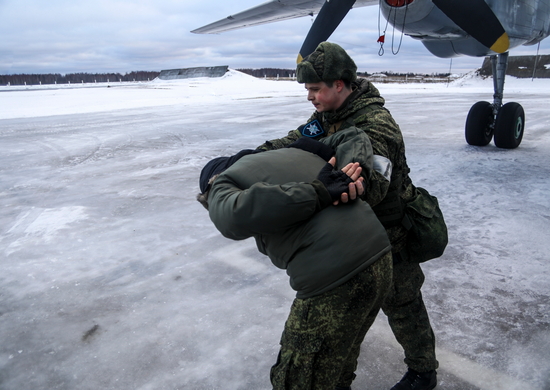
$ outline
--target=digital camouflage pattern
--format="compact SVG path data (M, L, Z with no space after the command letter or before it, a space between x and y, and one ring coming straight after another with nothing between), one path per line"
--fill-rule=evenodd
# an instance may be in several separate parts
M315 112L306 123L308 123L316 119L320 122L325 132L315 139L323 138L343 129L353 126L364 130L370 138L374 154L388 158L393 163L393 176L401 180L401 186L400 195L403 200L409 199L414 192L408 174L410 170L407 164L405 154L405 147L401 131L388 110L382 107L385 101L375 86L363 78L352 84L354 90L341 109L334 112ZM373 208L381 204L388 192L390 183L379 172L374 172L365 182L366 186L364 199ZM291 130L286 137L267 141L257 148L264 150L271 150L285 147L295 141L302 136L299 130ZM388 235L396 253L404 248L406 234L405 229L400 226L387 229ZM364 110L368 107L376 107L369 110Z
M419 264L409 263L401 259L400 252L405 248L407 233L403 226L393 226L385 229L392 244L395 261L393 268L393 287L383 305L382 309L387 316L394 335L405 351L405 363L411 368L420 372L424 372L438 368L438 363L435 356L435 339L423 301L420 290L424 280L424 276ZM401 131L388 110L383 107L385 101L373 84L363 79L359 79L352 84L353 92L339 110L332 112L313 113L307 123L317 118L325 131L318 139L350 126L354 126L365 131L370 138L374 154L388 158L393 163L392 181L401 183L398 192L402 200L407 201L413 196L414 188L408 174L410 170L406 162L405 147ZM391 184L378 172L374 172L366 181L364 200L375 209L384 205ZM257 148L267 150L284 147L301 137L300 130L291 130L285 138L268 141Z
M399 254L394 256L392 288L382 306L383 313L388 317L388 321L394 335L399 343L403 347L407 366L419 372L427 372L438 368L435 352L435 338L421 294L421 288L425 278L419 264L405 261L399 258Z
M294 300L281 340L281 349L276 363L271 370L271 380L274 390L303 390L307 389L324 390L333 390L337 386L350 386L354 378L361 344L368 330L374 321L384 299L391 286L392 270L392 256L388 253L377 262L342 285L324 294L311 298Z
M328 42L321 42L314 52L310 54L302 61L297 65L296 74L298 83L314 83L331 80L345 80L349 82L354 82L357 78L357 66L353 60L342 47L336 44Z

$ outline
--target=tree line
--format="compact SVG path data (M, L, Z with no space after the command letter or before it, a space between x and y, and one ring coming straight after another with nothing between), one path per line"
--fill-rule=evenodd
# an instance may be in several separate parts
M246 68L237 69L236 70L249 75L259 78L263 78L265 77L270 78L274 78L278 77L283 78L287 78L296 77L296 69L267 68L254 69ZM368 74L363 74L359 72L358 73L359 76L365 76Z
M89 83L116 82L123 81L127 82L136 81L147 81L152 80L158 76L161 72L153 71L133 71L123 75L119 73L71 73L63 75L61 74L26 74L0 75L0 85L28 85L51 84ZM265 68L255 69L243 68L236 70L255 77L262 78L266 77L271 78L288 78L295 77L296 73L296 69ZM448 77L449 73L427 75L408 73L397 73L391 72L379 72L379 74L396 77L411 77L415 76L434 77ZM368 77L372 75L365 72L358 72L358 76L364 77Z
M61 74L26 74L0 75L0 85L28 85L51 84L90 83L129 81L145 81L152 80L158 76L160 72L150 71L133 71L123 75L119 73L71 73L63 75Z
M431 77L442 78L449 77L451 73L439 73L425 74L421 74L409 72L402 73L389 71L381 71L383 72L378 72L375 74L382 74L389 77ZM369 74L365 72L364 73L358 72L359 77L360 76L367 77L374 75L373 74Z
M236 69L239 71L250 75L256 77L261 78L266 77L271 78L280 77L282 78L295 77L296 73L295 69L264 68L258 69L250 69L247 68L243 69ZM389 71L377 72L377 74L383 74L390 77L412 77L416 76L427 77L448 77L450 73L432 74L431 75L425 74L417 74L410 72L404 73L400 73ZM361 77L368 77L373 75L371 73L365 72L357 72L357 75Z
M294 69L265 68L255 69L244 68L242 69L235 69L241 72L258 78L262 78L266 77L271 78L279 77L286 78L295 76L296 70Z

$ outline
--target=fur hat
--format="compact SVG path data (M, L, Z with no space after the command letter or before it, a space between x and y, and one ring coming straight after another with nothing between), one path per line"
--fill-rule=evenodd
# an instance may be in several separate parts
M304 60L297 65L297 79L298 83L312 83L342 80L352 82L357 79L357 66L353 60L342 47L336 44L327 42L321 42L313 53L309 54Z

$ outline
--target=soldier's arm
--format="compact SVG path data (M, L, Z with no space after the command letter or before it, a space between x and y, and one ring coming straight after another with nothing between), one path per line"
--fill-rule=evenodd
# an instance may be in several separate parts
M291 130L287 136L279 139L268 140L263 144L257 147L256 149L267 151L267 150L271 150L280 149L285 147L291 144L297 140L301 137L301 133L297 130Z
M288 135L282 138L270 140L267 141L263 144L257 147L256 149L265 150L273 150L283 148L289 145L299 139L302 135L300 131L297 129L289 131ZM309 119L307 123L311 122L316 116L315 112Z
M378 156L379 163L375 168L369 178L365 183L365 193L363 197L369 205L374 206L381 202L386 196L389 189L391 172L384 171L384 160L392 164L394 159L395 151L392 145L397 145L402 143L402 136L398 127L388 110L382 109L370 114L357 118L356 126L362 128L368 136L371 142L374 156Z
M281 185L271 185L267 183L259 182L244 190L239 188L229 176L222 174L214 182L208 196L210 218L218 229L225 237L236 240L242 240L257 234L272 234L280 232L295 224L305 221L322 209L331 204L332 200L329 193L322 183L315 179L312 183L289 183Z
M381 202L385 197L389 188L390 181L389 181L383 176L379 173L375 171L371 176L369 180L365 182L365 188L363 198L369 205L374 206Z
M208 195L209 211L210 218L221 233L228 238L238 240L245 239L256 234L275 234L283 231L294 225L307 220L315 214L331 204L338 195L341 188L351 181L354 186L360 186L362 181L360 177L362 169L358 163L352 163L345 166L341 171L349 177L345 180L339 176L327 175L327 167L333 168L336 159L332 158L329 162L333 167L327 166L321 170L318 178L309 183L288 183L280 185L273 185L263 182L255 183L247 189L242 189L237 186L230 174L221 174L213 183Z

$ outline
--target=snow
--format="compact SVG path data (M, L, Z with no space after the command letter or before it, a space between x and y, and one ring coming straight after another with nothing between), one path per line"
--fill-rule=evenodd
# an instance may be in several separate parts
M302 86L295 82L259 80L232 70L223 78L60 86L0 87L0 250L3 270L0 279L0 389L269 389L269 367L275 362L279 339L294 294L285 275L257 252L253 240L234 242L221 237L196 199L200 169L209 159L259 145L302 124L313 111ZM526 132L521 146L513 150L468 146L464 140L464 122L470 106L478 100L492 100L492 82L469 75L448 84L377 84L405 136L412 180L438 197L449 227L450 241L444 257L423 264L426 277L423 293L438 343L440 385L441 389L548 389L550 385L550 267L548 263L550 218L550 119L548 109L550 80L506 78L504 101L519 101L526 111ZM384 316L380 315L364 343L354 388L389 389L405 371L401 349L395 343Z

